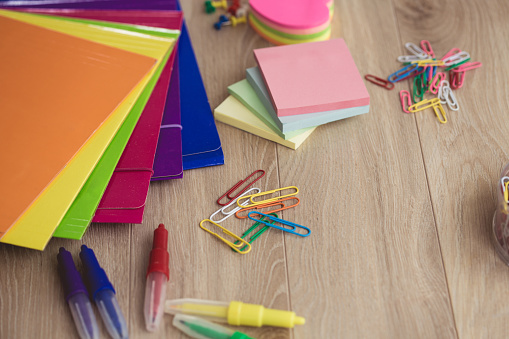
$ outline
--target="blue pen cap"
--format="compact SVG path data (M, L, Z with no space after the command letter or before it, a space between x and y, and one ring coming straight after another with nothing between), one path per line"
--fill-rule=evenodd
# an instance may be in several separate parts
M97 293L103 290L108 289L116 293L113 286L109 280L104 270L101 268L93 250L89 249L87 246L83 245L81 247L80 258L81 258L84 270L84 278L87 285L89 292L95 302Z
M58 269L61 280L63 285L65 297L67 302L74 294L81 293L87 294L87 290L83 282L80 274L76 268L72 256L70 252L61 247L57 255L58 265Z

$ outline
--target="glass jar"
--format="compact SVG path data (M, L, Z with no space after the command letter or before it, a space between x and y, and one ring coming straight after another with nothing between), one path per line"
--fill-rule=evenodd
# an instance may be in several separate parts
M505 263L509 266L509 162L503 169L499 180L496 186L498 204L493 219L493 238L496 251Z

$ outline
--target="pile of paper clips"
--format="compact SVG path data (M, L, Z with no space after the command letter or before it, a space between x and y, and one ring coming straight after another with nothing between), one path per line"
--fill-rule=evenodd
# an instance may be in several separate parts
M295 197L299 191L298 187L292 186L285 187L263 192L258 188L250 187L265 175L265 171L261 170L257 170L244 179L238 182L216 201L222 207L211 215L208 219L205 219L200 222L200 227L204 230L218 238L229 246L235 251L241 254L245 254L251 251L251 243L263 234L270 228L274 228L288 233L303 237L307 237L311 234L311 230L304 226L279 218L275 212L282 211L296 206L300 204L299 198ZM222 223L233 215L240 219L249 219L256 222L240 236L239 236L219 224ZM222 230L218 233L205 227L206 222ZM230 240L226 239L223 235L227 235L233 239ZM216 215L219 215L220 220L215 220ZM284 191L288 191L291 193L281 194ZM257 211L263 209L265 213ZM268 196L268 198L262 199L260 198ZM226 203L221 201L226 199Z
M371 75L366 75L365 79L377 85L390 90L394 89L394 83L407 79L413 78L413 92L411 97L409 91L403 90L399 92L402 109L406 113L413 113L424 110L432 107L440 123L447 123L446 113L442 105L446 103L450 110L459 111L459 104L452 90L458 89L462 87L464 83L466 71L472 70L482 66L482 62L470 62L471 58L469 53L456 48L452 49L444 55L441 59L437 59L429 41L421 40L420 47L410 42L405 44L405 48L413 55L398 56L398 61L403 63L404 67L390 75L387 80ZM430 93L438 97L428 99L424 99L425 93ZM437 68L445 68L443 72L439 72ZM447 80L447 71L449 71L449 80Z

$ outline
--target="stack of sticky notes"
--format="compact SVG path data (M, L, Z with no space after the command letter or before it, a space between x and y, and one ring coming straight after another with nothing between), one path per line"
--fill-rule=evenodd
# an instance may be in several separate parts
M217 120L251 133L276 142L296 150L310 135L317 126L369 112L369 95L344 39L334 39L327 41L256 49L254 53L258 66L246 70L246 79L227 87L231 95L215 109L214 113Z
M252 28L261 36L265 39L277 45L282 45L329 40L331 33L331 22L334 4L332 0L280 0L276 1L272 0L249 0L250 10L248 16L248 20Z
M157 0L105 0L81 1L56 0L45 4L29 1L6 1L0 3L0 27L2 62L0 66L0 110L7 113L0 117L0 142L5 163L1 170L0 183L4 193L0 199L0 242L42 250L52 236L74 239L80 239L91 222L128 223L141 223L150 181L182 177L183 170L225 163L222 149L191 43L177 3L172 1L162 3Z

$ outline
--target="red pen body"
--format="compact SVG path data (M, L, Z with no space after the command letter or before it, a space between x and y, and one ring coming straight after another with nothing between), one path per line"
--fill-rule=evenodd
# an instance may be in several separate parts
M147 330L153 332L157 329L162 318L166 294L166 285L169 279L169 254L167 250L168 232L162 223L154 232L153 246L150 255L150 260L147 272L144 309L144 313Z

